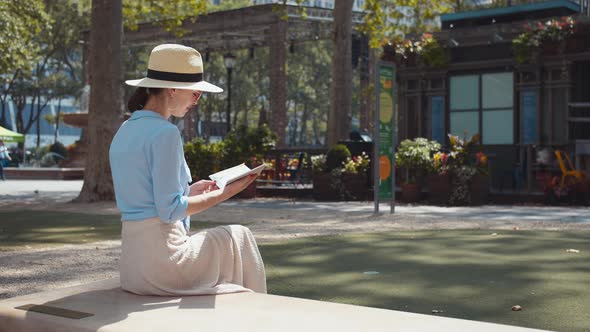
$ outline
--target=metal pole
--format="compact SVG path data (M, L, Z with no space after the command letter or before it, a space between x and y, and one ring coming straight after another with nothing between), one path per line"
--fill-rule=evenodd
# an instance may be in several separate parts
M228 86L227 107L227 112L226 117L227 127L227 131L226 136L231 130L231 86L232 68L227 68L228 80Z
M376 67L375 74L375 92L376 99L375 103L374 124L374 140L373 138L374 146L373 162L374 172L374 185L373 189L374 201L374 213L377 214L379 213L379 185L380 181L379 168L379 156L380 132L379 128L380 124L379 116L380 102L380 89L381 89L379 76L380 72L380 63L378 63Z
M392 157L391 164L391 195L390 210L390 214L395 214L395 201L396 191L395 172L396 158L395 154L396 146L396 139L397 133L396 129L397 121L397 107L398 85L396 84L397 80L397 67L393 64L393 73L392 78L393 92L392 96L393 104L391 123L392 136L391 139L392 140L391 145L392 152L391 153Z

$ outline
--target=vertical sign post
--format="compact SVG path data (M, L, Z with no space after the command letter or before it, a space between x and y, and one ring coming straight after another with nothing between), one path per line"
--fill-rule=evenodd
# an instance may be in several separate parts
M395 133L394 99L395 93L394 87L395 77L395 67L392 63L386 62L380 62L378 66L376 81L376 102L374 144L375 144L374 179L374 191L375 213L379 213L379 203L380 199L390 199L390 213L394 213L395 207L395 156L394 152L396 131Z

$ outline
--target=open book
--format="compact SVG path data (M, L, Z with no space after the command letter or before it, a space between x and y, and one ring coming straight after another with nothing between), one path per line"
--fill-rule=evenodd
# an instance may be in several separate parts
M266 166L263 164L255 168L251 169L243 163L242 164L229 168L213 174L208 176L210 179L216 182L217 187L219 187L222 191L226 185L239 179L250 174L254 174L259 175Z

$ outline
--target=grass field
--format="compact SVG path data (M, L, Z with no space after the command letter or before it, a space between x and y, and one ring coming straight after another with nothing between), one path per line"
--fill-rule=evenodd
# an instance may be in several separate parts
M559 331L590 331L590 233L513 231L440 230L436 231L402 232L308 238L262 246L262 254L267 265L269 292L276 294L428 314L433 314L433 310L444 311L437 315ZM513 305L522 305L523 311L511 311ZM567 253L566 249L578 249L580 253Z
M434 230L430 231L411 231L304 238L259 246L267 267L269 293L428 314L438 311L437 315L559 331L590 331L590 232L459 230ZM24 246L55 245L69 243L80 243L120 238L120 222L118 216L95 216L83 214L29 211L25 213L0 212L0 250L17 250ZM217 224L198 222L194 227L210 227ZM511 311L513 305L522 305L523 311ZM567 252L567 249L577 249L578 253Z
M54 245L89 243L99 241L120 239L121 229L120 215L93 215L78 213L43 211L20 211L18 212L0 212L0 250L15 250L21 247L46 247ZM191 231L222 225L217 223L199 221L191 223Z

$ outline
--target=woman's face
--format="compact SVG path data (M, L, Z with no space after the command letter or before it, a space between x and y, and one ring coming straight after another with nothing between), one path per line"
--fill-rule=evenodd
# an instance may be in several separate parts
M202 95L202 91L194 90L176 89L173 96L173 108L172 115L176 117L182 117L189 111L191 107L197 104L199 99Z

